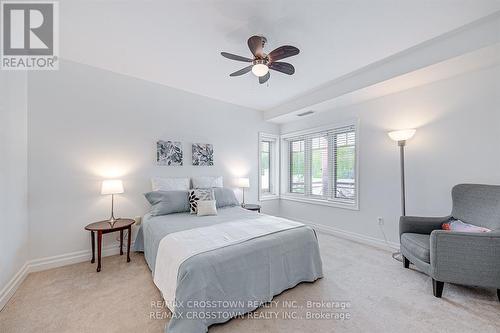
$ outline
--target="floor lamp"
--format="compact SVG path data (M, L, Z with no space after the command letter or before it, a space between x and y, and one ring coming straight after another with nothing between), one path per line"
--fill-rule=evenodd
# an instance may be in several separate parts
M405 197L405 177L404 154L404 149L407 140L411 139L414 135L416 131L415 129L406 129L404 130L400 130L388 132L389 137L393 140L397 142L400 149L400 158L401 190L401 204L402 216L406 216ZM401 253L402 252L398 251L392 254L392 258L399 261L402 261Z
M404 129L406 130L401 130L388 132L389 137L393 140L397 142L400 149L400 158L401 190L401 204L402 216L406 216L405 197L405 177L404 154L404 148L406 144L406 141L412 138L416 132L416 129Z

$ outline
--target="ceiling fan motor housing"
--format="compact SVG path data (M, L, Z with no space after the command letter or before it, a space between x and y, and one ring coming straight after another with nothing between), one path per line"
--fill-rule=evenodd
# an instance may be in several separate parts
M269 60L267 56L268 55L263 55L265 56L264 59L256 59L253 61L253 65L262 64L266 65L267 67Z

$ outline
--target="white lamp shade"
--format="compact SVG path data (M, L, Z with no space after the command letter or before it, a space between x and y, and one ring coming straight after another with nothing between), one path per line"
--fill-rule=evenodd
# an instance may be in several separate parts
M122 180L105 180L102 182L101 193L102 195L117 194L124 193L124 190Z
M397 141L404 141L408 140L412 138L416 132L416 129L403 129L405 130L400 130L388 132L388 135L392 140Z
M250 186L249 178L238 178L237 181L237 186L241 188L249 188Z

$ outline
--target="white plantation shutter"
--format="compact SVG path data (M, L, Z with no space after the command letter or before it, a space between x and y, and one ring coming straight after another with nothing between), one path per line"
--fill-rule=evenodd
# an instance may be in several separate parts
M305 194L305 185L306 171L307 173L305 162L305 142L304 138L298 138L289 141L289 192L296 193Z
M288 146L288 162L289 176L288 193L301 195L301 196L332 201L338 201L343 203L352 204L356 203L357 194L356 163L356 130L354 125L349 125L328 130L303 134L286 138L285 141Z
M328 164L329 160L328 155L328 135L325 133L319 133L312 136L311 135L309 143L306 147L310 150L309 154L311 158L307 162L310 171L309 175L310 185L308 189L308 195L319 197L328 197L329 191L329 176L328 171L329 169Z
M331 198L334 200L344 200L350 202L354 202L357 196L356 190L357 186L356 181L356 134L354 126L349 126L347 127L339 128L332 132L331 137L330 162L332 166L331 176L333 185L332 188Z

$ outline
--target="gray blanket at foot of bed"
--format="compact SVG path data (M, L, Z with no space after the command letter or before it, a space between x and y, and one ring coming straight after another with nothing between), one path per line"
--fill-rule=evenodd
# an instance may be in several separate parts
M176 296L176 307L166 329L167 333L205 333L212 324L225 322L233 317L247 313L257 308L259 304L271 301L273 296L302 282L311 282L322 277L322 266L316 234L310 227L306 226L264 236L241 243L196 255L183 262L179 269ZM145 257L150 267L154 271L154 261L159 242L167 233L179 231L177 225L183 224L182 229L189 229L190 220L199 227L200 217L177 214L162 216L169 221L161 221L160 217L145 219L135 243L136 250L145 251ZM258 214L236 207L226 210L220 209L218 218L205 219L206 225L228 222L230 216L237 218L256 218Z

